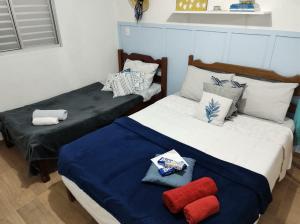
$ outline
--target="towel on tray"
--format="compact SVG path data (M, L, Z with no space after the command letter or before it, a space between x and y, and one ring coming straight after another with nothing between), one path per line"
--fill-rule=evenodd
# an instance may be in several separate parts
M66 110L60 109L58 110L35 110L33 113L33 119L38 118L57 118L59 120L66 120L68 115L68 111Z
M38 126L53 125L55 125L59 123L59 122L58 118L52 117L42 117L40 118L33 118L32 123L33 125Z

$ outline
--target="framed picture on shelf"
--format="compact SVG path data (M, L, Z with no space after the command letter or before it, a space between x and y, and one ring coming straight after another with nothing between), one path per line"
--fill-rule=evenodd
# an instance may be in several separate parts
M207 9L208 4L208 0L176 0L176 11L206 11Z

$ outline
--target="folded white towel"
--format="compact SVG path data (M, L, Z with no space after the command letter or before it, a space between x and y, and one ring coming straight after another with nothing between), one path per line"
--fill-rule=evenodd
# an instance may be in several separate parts
M53 117L58 118L58 120L66 120L68 115L68 111L66 110L61 109L59 110L36 110L34 111L32 117L33 115L33 119L36 118Z
M59 122L58 118L50 117L43 117L39 118L33 118L32 123L33 125L38 126L54 125L58 124Z

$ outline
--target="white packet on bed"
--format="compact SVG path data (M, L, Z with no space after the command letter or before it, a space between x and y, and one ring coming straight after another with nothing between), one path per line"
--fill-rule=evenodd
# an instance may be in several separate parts
M184 162L187 166L189 166L188 164L180 155L175 149L172 150L167 152L163 154L153 158L151 160L159 169L164 167L162 165L158 164L158 160L162 158L163 157L173 160L177 162L182 162L180 161Z

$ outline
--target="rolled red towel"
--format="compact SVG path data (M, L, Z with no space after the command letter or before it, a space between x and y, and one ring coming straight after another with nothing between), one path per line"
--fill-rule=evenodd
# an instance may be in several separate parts
M184 207L184 214L188 223L191 224L196 224L215 214L219 212L220 208L220 205L218 199L214 196L208 196L203 198L202 198L195 201L191 203Z
M192 182L185 185L181 187L170 190L163 193L163 201L166 206L170 211L170 212L175 214L179 212L188 204L199 199L207 196L216 194L218 190L215 182L212 178L205 177Z

